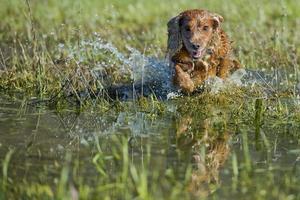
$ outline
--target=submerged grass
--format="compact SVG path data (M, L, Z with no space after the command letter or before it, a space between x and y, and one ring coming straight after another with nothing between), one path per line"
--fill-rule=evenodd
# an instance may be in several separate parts
M133 130L128 131L125 125L116 124L110 126L121 128L111 130L108 135L92 134L92 139L82 133L64 139L67 144L64 152L37 168L30 162L38 162L45 163L41 159L48 156L49 148L41 149L36 142L24 154L22 145L13 153L9 152L2 163L3 169L3 175L0 179L5 185L1 191L3 199L93 199L97 197L104 199L216 199L224 198L245 199L299 199L298 186L300 182L298 161L299 129L299 106L292 107L290 102L262 99L262 107L258 107L257 98L249 99L245 96L239 96L224 98L224 94L212 94L208 93L197 97L191 97L173 100L172 104L178 107L175 113L170 107L153 118L153 112L145 112L147 116L144 120L143 126L149 122L155 124L163 123L169 131L165 133L161 126L158 127L159 133L169 141L167 145L157 146L155 141L158 135L135 135ZM276 160L284 159L276 152L284 146L284 140L293 141L294 146L290 152L280 150L288 159L282 163ZM135 109L143 111L145 105L137 106L134 110L126 108L125 113L137 114ZM103 120L110 117L97 113L89 113L93 119L99 114ZM26 170L19 166L23 156L29 161L24 163ZM87 128L98 127L100 122L91 123ZM261 124L257 119L257 112L261 112ZM85 129L86 120L81 124L75 125ZM24 170L29 174L25 176L17 174L23 174ZM59 153L62 146L53 152ZM171 122L165 122L167 115ZM255 129L259 122L260 130ZM135 130L142 132L143 128ZM55 144L50 143L50 149ZM116 113L123 113L115 109ZM99 127L102 134L103 128ZM101 122L107 125L105 121Z

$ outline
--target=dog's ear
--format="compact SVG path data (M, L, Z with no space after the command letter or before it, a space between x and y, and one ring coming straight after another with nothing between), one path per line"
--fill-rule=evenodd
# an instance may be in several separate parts
M167 25L168 27L168 46L167 44L168 52L168 56L171 58L182 46L182 39L180 29L180 23L181 15L177 15L179 16L174 17L169 21Z
M221 24L224 20L224 19L221 15L213 13L215 14L212 15L213 25L214 30L215 29L219 28Z

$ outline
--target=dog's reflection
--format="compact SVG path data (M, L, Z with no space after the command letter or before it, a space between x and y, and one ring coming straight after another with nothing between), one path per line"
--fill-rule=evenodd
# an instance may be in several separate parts
M191 179L188 186L188 190L195 196L206 196L213 192L213 188L219 184L219 173L222 166L223 166L229 155L230 150L229 143L230 135L226 130L226 126L216 128L214 124L211 119L198 120L192 119L189 115L181 118L178 122L176 130L176 134L177 148L182 151L186 152L187 151L191 152L192 156L193 169Z

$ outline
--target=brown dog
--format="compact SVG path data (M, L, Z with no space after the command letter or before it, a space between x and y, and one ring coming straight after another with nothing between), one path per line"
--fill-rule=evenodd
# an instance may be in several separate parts
M175 73L174 78L175 84L179 86L185 93L191 93L208 78L211 77L217 76L223 79L227 77L227 75L240 67L239 62L234 59L231 54L231 49L230 42L227 36L220 26L223 21L223 17L217 14L212 13L205 10L200 10L196 9L194 10L188 10L171 19L168 23L168 55L171 63L175 68Z

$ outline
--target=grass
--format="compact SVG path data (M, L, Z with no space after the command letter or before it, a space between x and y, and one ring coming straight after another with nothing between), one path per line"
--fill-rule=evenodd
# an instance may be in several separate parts
M0 199L94 199L98 197L105 199L286 199L299 199L299 134L300 127L299 94L295 86L299 81L300 47L299 34L300 2L296 0L255 1L238 0L180 1L138 0L91 0L87 1L75 0L50 0L46 1L30 0L0 1L0 86L1 94L15 97L14 101L22 99L17 108L7 105L0 109L4 116L14 113L9 120L0 119L1 129L6 140L1 140L0 149L2 171ZM262 87L251 86L245 87L230 86L216 94L206 91L202 94L165 101L158 101L155 96L124 102L108 100L104 93L96 98L94 92L114 84L132 82L132 74L144 67L144 57L153 57L159 61L164 60L167 37L166 22L181 11L190 8L203 8L222 14L225 19L223 27L234 41L235 53L245 68L273 74L277 84L267 84ZM80 102L79 106L68 98L71 94ZM62 122L64 129L57 129L57 121ZM15 127L14 117L18 118L19 127ZM32 119L33 122L21 123L23 119ZM53 135L64 135L57 141ZM51 122L52 117L56 119L56 123ZM28 129L19 132L24 126Z
M221 4L217 1L190 2L182 0L176 3L169 1L128 1L95 1L83 2L79 0L75 1L62 1L53 0L44 2L29 0L24 1L18 0L12 0L1 5L1 17L2 21L0 27L1 33L0 37L1 43L1 76L0 83L2 91L13 91L25 93L31 96L42 98L51 97L58 93L62 97L61 91L68 82L72 90L77 91L88 87L94 89L115 82L131 79L117 70L121 63L112 55L102 50L96 51L85 46L78 46L84 40L96 41L95 33L105 41L111 43L125 55L129 53L125 46L133 47L147 56L153 56L161 59L165 56L167 38L166 29L166 24L169 19L185 9L192 8L205 8L223 15L225 19L223 27L235 42L236 53L244 66L249 69L270 70L277 70L287 72L285 82L290 85L299 80L298 76L300 43L297 37L299 30L297 18L299 17L299 2L291 0L287 1L277 0L276 3L267 1L261 2L254 2L250 4L246 1L227 1ZM110 77L105 83L95 79L91 71L103 66ZM70 58L71 53L76 55ZM84 59L79 58L84 54Z

